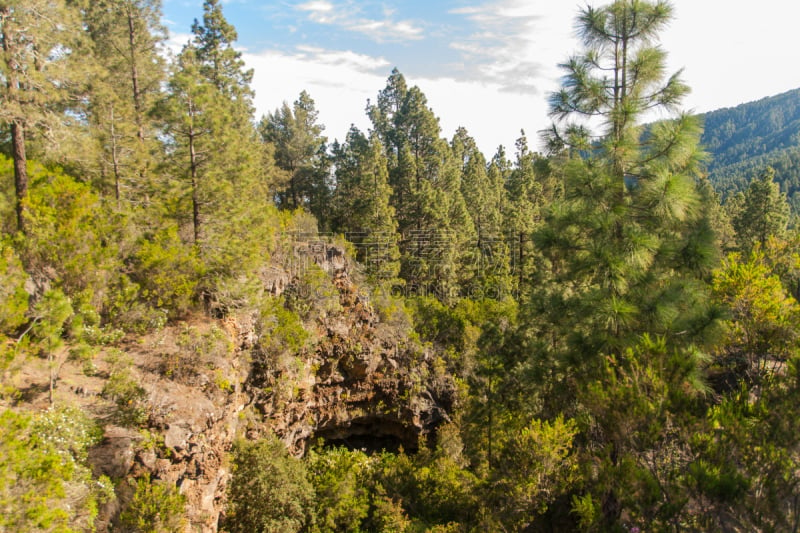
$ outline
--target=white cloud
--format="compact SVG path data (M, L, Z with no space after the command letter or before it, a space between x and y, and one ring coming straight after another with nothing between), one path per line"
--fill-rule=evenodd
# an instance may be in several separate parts
M329 24L334 22L338 17L334 9L334 5L330 2L326 0L315 0L294 6L296 9L309 13L309 18L313 21L322 24Z
M273 50L255 54L247 54L243 56L248 67L254 69L253 87L256 93L255 104L258 116L274 111L284 102L290 103L297 99L301 91L306 90L315 101L320 117L320 122L327 127L326 133L329 137L343 140L352 122L364 130L368 125L364 111L367 99L374 96L382 86L384 75L371 72L370 67L381 65L384 60L380 58L371 58L347 51L329 51L306 47L295 53L287 53Z
M327 0L314 0L294 6L297 10L307 12L310 20L319 24L337 25L346 30L362 34L378 43L409 40L423 39L423 28L410 20L393 20L394 10L385 6L383 10L384 19L377 19L361 17L359 8L351 3L335 5Z
M399 41L406 40L417 40L423 38L423 29L409 21L376 20L364 19L361 19L348 23L346 27L350 30L361 33L377 42Z
M472 25L472 33L451 43L460 58L437 69L448 74L440 79L412 77L406 72L409 84L419 84L440 120L444 135L450 137L458 126L466 127L486 154L490 156L501 142L511 154L519 129L524 128L533 147L537 144L536 132L548 125L545 95L558 87L560 73L556 65L580 48L573 35L574 19L583 1L553 2L549 0L472 0L473 4L449 12ZM685 66L685 79L693 90L685 104L699 112L734 105L800 86L800 69L790 67L800 63L800 49L792 40L795 22L800 16L800 3L787 0L762 0L757 10L743 0L673 0L676 18L662 36L662 45L669 55L669 73ZM364 111L367 99L375 99L397 59L380 47L371 43L360 50L333 50L305 46L286 52L244 53L248 66L255 69L256 105L259 113L271 112L284 101L293 102L302 90L308 90L315 100L329 137L343 140L352 122L365 131L370 125ZM404 40L451 33L452 27L436 28L433 21L398 20L399 14L388 6L366 16L357 0L281 0L293 6L303 19L315 17L341 29L369 36L373 40ZM177 52L191 38L191 34L172 34L169 48Z
M471 21L478 29L464 39L451 43L451 48L462 54L466 77L498 85L508 92L542 96L558 76L555 65L564 59L564 28L570 28L575 9L571 4L520 0L494 0L486 3L450 10L451 14L460 15ZM553 42L559 43L555 48Z
M675 19L661 35L661 44L668 54L668 73L684 68L684 78L693 91L685 100L686 107L698 111L707 111L753 100L800 86L800 70L787 66L800 64L800 48L791 41L800 12L800 3L787 0L762 0L756 9L748 0L673 0ZM549 91L558 86L559 71L556 66L580 48L572 30L578 9L587 2L552 2L544 0L486 0L482 3L451 10L451 14L463 16L476 26L476 32L450 45L463 56L463 76L501 85L507 91L532 94L531 100L541 100Z
M387 67L389 63L384 57L374 57L349 51L327 50L323 48L301 45L296 48L300 53L299 57L304 59L309 58L313 61L326 65L335 66L339 66L346 70L350 69L362 72L368 72Z
M389 74L389 64L384 58L367 56L349 51L335 51L303 46L294 53L275 51L244 55L247 66L255 71L253 84L256 94L255 102L258 116L275 110L285 101L289 103L295 101L301 91L306 90L315 101L321 123L325 125L328 138L343 141L351 123L366 132L371 126L364 110L368 99L374 102L379 91L384 88ZM450 78L433 79L407 77L408 85L418 85L428 98L429 105L441 119L442 135L450 138L459 126L465 126L487 156L491 156L502 143L510 154L520 130L524 127L532 146L536 141L536 131L545 127L543 100L529 95L503 93L499 85L472 81L461 81Z
M408 83L417 84L428 98L429 105L440 119L443 135L451 138L458 127L465 127L475 139L482 152L489 158L495 153L498 146L502 144L505 148L507 155L513 154L514 144L520 134L520 130L524 129L531 148L535 150L538 146L538 131L547 127L546 114L546 102L540 97L519 92L511 93L498 84L459 80L448 78L437 79L410 79Z
M303 11L308 11L316 13L322 12L325 13L333 11L334 5L326 0L315 0L306 3L297 5L296 8Z

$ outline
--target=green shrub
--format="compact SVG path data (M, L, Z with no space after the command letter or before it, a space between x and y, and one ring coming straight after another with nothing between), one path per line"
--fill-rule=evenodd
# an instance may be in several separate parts
M379 481L386 472L380 468L387 465L386 457L396 457L389 454L382 456L370 456L358 450L350 450L343 448L319 448L311 450L305 458L309 478L316 492L316 521L314 533L334 533L342 531L353 533L364 532L387 533L399 533L410 530L412 524L396 494L394 499L389 496Z
M129 505L120 513L119 522L122 532L139 533L171 533L183 530L186 524L185 515L186 497L179 493L177 486L158 481L151 481L149 474L136 480L135 490L133 498Z
M275 352L285 350L296 353L303 348L310 335L308 331L304 329L303 324L298 314L284 306L282 300L268 297L261 306L258 326L259 338L259 343L263 349L269 352Z
M144 388L139 385L131 370L132 360L121 352L112 351L108 357L108 361L111 367L109 379L105 384L102 391L103 396L113 401L117 407L114 416L117 423L128 426L141 426L147 419L147 394Z
M386 454L382 455L375 480L385 490L386 496L401 503L411 520L416 524L424 524L429 527L457 525L463 529L476 521L479 513L478 480L474 475L448 456L423 449L414 456Z
M33 336L40 344L44 352L48 354L62 345L63 341L65 323L71 318L74 313L71 300L59 289L51 289L46 292L34 307L32 314L34 321L32 327Z
M140 300L140 286L124 275L117 278L114 284L111 288L105 312L108 323L126 332L137 334L141 334L162 329L167 324L167 311L163 309L157 309Z
M25 283L28 277L22 266L21 262L14 250L6 241L0 239L0 333L11 333L26 321L25 313L28 309L28 295L25 289Z
M500 437L498 467L492 473L491 504L499 522L511 530L523 530L536 516L544 513L555 499L568 493L579 477L577 458L573 448L573 442L577 433L576 422L559 417L552 422L535 420L522 429Z
M94 480L85 462L87 448L99 440L100 433L96 425L78 409L63 408L50 410L35 416L7 411L0 412L0 531L30 532L47 531L69 532L92 531L99 503L112 497L113 491L110 481L104 477Z
M371 531L377 533L402 533L410 529L412 523L409 519L400 503L382 494L374 494L372 505L372 509L367 531Z
M197 255L194 247L182 243L178 236L176 228L163 229L148 237L141 239L133 257L134 272L130 275L140 288L140 296L150 307L167 310L170 316L180 316L186 313L190 307L198 284L203 274L203 265Z
M290 456L282 442L275 437L255 442L240 440L235 443L233 449L233 475L229 490L229 504L224 526L229 533L290 533L309 530L313 523L314 493L302 462Z
M341 306L339 300L339 293L328 274L315 264L309 264L297 276L293 283L286 291L285 295L287 307L298 314L305 320L311 320L322 316L335 314L341 311Z
M209 371L217 369L219 363L233 353L234 347L230 339L222 329L212 326L208 332L202 332L192 326L184 326L178 335L176 341L179 351L164 355L160 364L160 371L165 375L173 379L190 384L192 379L202 374L205 370Z
M102 304L100 299L120 269L117 246L119 229L118 220L105 208L98 195L91 191L90 186L78 182L57 170L47 171L34 167L31 180L28 215L29 223L25 237L21 237L23 261L28 272L55 281L66 294L71 296L87 289L99 299L94 304L99 308Z
M103 434L102 428L95 421L91 419L80 409L68 406L63 406L50 409L37 416L32 426L32 430L42 441L52 445L63 454L68 454L79 461L86 462L88 449L101 441Z
M364 453L359 451L351 451L344 448L312 450L305 459L311 481L316 493L317 532L330 533L341 531L353 532L362 531L362 524L369 515L370 507L370 498L369 485L373 461Z

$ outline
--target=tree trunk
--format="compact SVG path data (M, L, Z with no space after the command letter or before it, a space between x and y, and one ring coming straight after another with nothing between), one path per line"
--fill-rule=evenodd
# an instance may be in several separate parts
M200 222L198 180L198 167L197 156L195 148L195 136L193 128L189 134L190 169L192 193L192 212L194 244L198 246L200 238Z
M24 124L20 121L16 120L11 123L12 151L12 156L14 167L14 173L16 197L16 205L17 227L19 231L25 233L26 229L25 216L25 202L28 191L28 184L27 161L25 147L25 133Z
M133 93L133 99L135 115L135 120L137 127L137 136L140 142L143 142L145 137L143 124L141 95L139 85L139 78L136 57L136 42L135 44L136 30L132 10L128 9L127 15L129 48L130 54L130 61L131 77Z
M524 264L525 258L524 249L525 241L524 232L519 232L519 262L518 267L519 271L518 274L518 285L517 290L520 295L524 282Z
M115 196L117 207L118 209L120 207L121 197L121 183L120 168L115 125L115 119L113 105L110 110L110 127L112 163L114 176L114 182Z
M48 356L48 362L50 367L49 386L49 393L48 397L51 408L54 404L54 393L56 377L55 362L55 358L51 352Z
M18 116L11 120L11 153L14 165L14 172L16 199L17 230L25 233L25 200L27 196L28 186L27 161L25 149L25 125L23 119ZM0 37L4 54L6 85L7 89L6 100L13 103L19 103L19 95L20 85L18 77L20 69L17 56L18 52L15 45L13 25L9 25L7 20L11 18L11 8L5 4L0 10L0 20L2 24L0 28Z

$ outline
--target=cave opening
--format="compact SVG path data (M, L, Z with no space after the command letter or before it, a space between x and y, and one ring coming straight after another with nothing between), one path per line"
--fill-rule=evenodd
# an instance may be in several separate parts
M365 418L351 421L347 424L335 425L318 428L312 437L312 442L322 438L324 448L343 447L350 450L362 451L368 454L374 454L383 452L398 453L402 450L409 455L418 452L419 442L419 436L417 431L393 420L377 418Z

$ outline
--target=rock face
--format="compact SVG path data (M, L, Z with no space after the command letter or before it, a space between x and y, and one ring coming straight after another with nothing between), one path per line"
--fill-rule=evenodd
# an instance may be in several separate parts
M300 379L289 398L270 393L281 376L267 368L255 369L251 381L255 405L268 421L270 429L279 435L293 452L299 455L319 436L328 442L371 451L383 449L413 451L418 448L420 438L430 437L439 423L446 419L454 398L454 389L449 379L435 375L432 353L411 343L403 343L392 337L392 331L379 324L377 315L367 300L357 292L346 271L342 268L336 270L334 280L344 312L320 320L320 337L313 350L302 357L302 363L313 370Z
M229 472L225 465L225 457L236 435L239 413L248 399L241 391L223 390L211 383L201 386L184 384L158 374L144 371L140 374L151 406L147 430L136 431L114 426L106 427L104 438L100 445L90 451L90 460L96 475L104 474L116 481L117 500L100 510L98 531L105 531L116 524L120 511L133 499L133 480L148 474L153 481L162 481L176 486L187 499L187 521L191 531L216 532L219 515L224 509L226 484L229 478ZM226 370L235 372L235 364Z
M308 264L301 269L275 269L265 281L267 292L274 294L298 292L309 263L323 273L330 306L320 312L313 311L304 323L310 339L298 350L265 342L251 313L217 320L205 319L193 325L173 326L147 348L132 348L136 369L148 394L150 409L147 431L134 431L114 426L107 427L103 442L92 451L90 459L97 474L105 474L117 481L117 501L100 511L99 531L109 530L133 496L132 484L124 482L145 475L177 485L187 499L187 531L215 532L224 508L226 489L230 476L226 458L235 437L257 438L271 432L279 436L293 454L300 456L320 437L329 443L367 450L416 451L421 439L431 439L439 423L447 419L456 395L452 381L437 371L432 352L407 338L408 325L384 324L370 302L352 280L352 267L341 247L319 244L295 247L294 254Z

